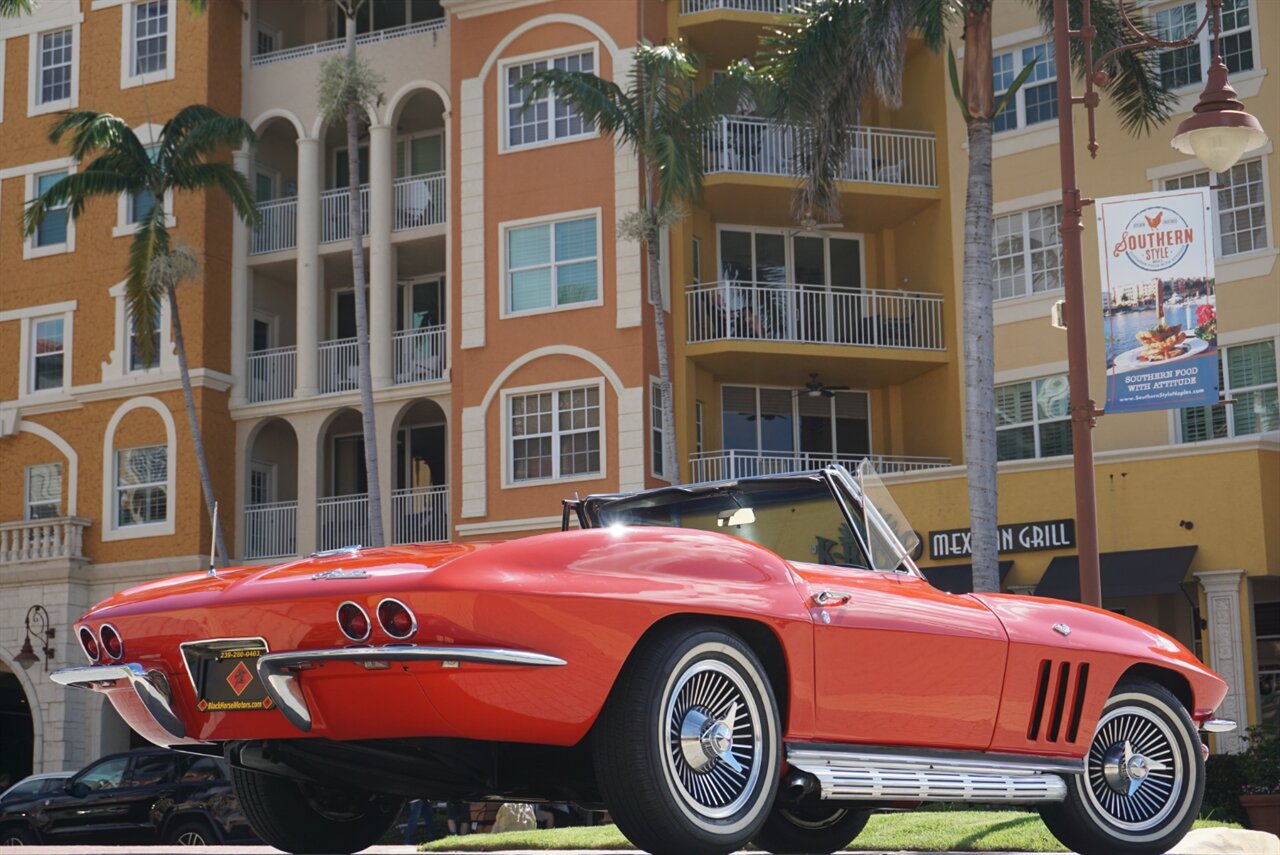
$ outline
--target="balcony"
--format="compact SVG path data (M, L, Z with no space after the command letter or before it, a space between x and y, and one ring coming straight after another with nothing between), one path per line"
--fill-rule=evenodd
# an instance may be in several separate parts
M356 337L321 342L319 346L319 394L332 394L356 390L359 386L358 364L358 344Z
M808 146L804 132L766 119L748 116L728 116L720 118L704 138L703 156L706 174L733 173L791 178L795 176L794 161ZM934 188L938 186L936 163L936 136L929 132L859 126L852 129L848 155L840 177L847 181L903 187Z
M782 283L748 283L735 280L689 286L686 292L687 340L689 344L729 340L746 340L933 351L945 350L943 327L943 297L938 294L902 291L837 289Z
M244 524L244 559L281 558L297 554L296 538L297 504L295 500L246 505Z
M0 565L51 560L84 558L83 549L83 530L92 523L88 519L77 517L54 517L50 518L0 523Z
M723 11L746 12L773 15L793 14L806 0L681 0L680 15L688 15L714 11Z
M290 48L258 53L251 58L251 67L257 68L306 57L312 57L344 50L346 45L345 37ZM447 19L442 18L434 20L423 21L361 34L356 37L357 47L383 43L425 33L435 34L436 40L447 27Z
M392 544L444 542L449 539L448 511L449 495L448 485L435 485L428 487L396 489L392 494Z
M348 495L324 497L317 499L317 547L320 551L368 543L368 494Z
M256 403L288 399L293 397L296 384L296 349L293 345L252 352L248 356L248 385L247 396L250 403Z
M396 232L445 224L446 218L446 192L444 172L409 176L394 180L392 231ZM297 197L262 203L258 208L263 220L253 236L250 254L260 254L295 249L297 244ZM324 191L320 196L320 240L322 244L348 240L350 236L350 191L346 187ZM360 187L362 208L362 234L369 234L370 188L366 183Z
M396 385L436 381L443 378L447 364L447 350L446 329L444 325L397 331L393 337L394 381Z
M853 469L864 460L870 460L881 474L908 472L950 466L950 458L873 455L835 455L827 453L740 450L692 452L689 457L692 482L715 481L765 475L776 475L818 469L835 463Z

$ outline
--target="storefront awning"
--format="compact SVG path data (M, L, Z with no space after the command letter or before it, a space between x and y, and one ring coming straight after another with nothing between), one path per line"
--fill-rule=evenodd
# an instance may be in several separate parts
M1102 597L1111 598L1178 593L1197 547L1189 546L1103 553L1100 558ZM1077 556L1058 556L1051 561L1034 592L1036 596L1080 601L1078 560Z
M973 589L972 580L972 563L964 563L920 568L928 582L938 589L958 594L971 593ZM999 561L999 574L1002 583L1013 565L1013 559Z

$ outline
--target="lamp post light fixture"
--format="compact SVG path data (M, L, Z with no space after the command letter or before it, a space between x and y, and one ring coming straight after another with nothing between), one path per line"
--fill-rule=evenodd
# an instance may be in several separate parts
M1113 0L1125 27L1135 39L1094 60L1092 49L1096 31L1091 22L1091 0L1081 2L1080 30L1069 29L1068 0L1054 0L1054 45L1056 66L1061 70L1057 90L1060 165L1063 195L1061 233L1069 382L1080 594L1083 603L1101 607L1101 587L1091 429L1101 413L1089 393L1088 352L1082 260L1082 208L1093 201L1082 197L1077 183L1071 108L1078 103L1086 107L1090 155L1095 158L1098 150L1094 112L1101 100L1095 86L1105 86L1110 76L1100 69L1117 53L1146 48L1176 48L1194 44L1206 26L1210 26L1213 59L1204 91L1192 115L1180 124L1171 146L1199 158L1216 174L1229 170L1244 153L1265 144L1268 137L1255 117L1245 111L1227 81L1228 71L1219 48L1222 0L1206 0L1206 12L1194 31L1181 40L1162 40L1142 31L1130 19L1123 0ZM1073 39L1083 42L1085 93L1077 97L1073 92L1070 47Z
M28 671L40 658L31 644L34 638L44 656L44 670L48 671L48 663L53 660L54 652L52 641L56 635L56 629L52 624L47 610L40 603L30 607L25 618L25 635L22 646L14 661ZM33 622L38 629L32 628Z

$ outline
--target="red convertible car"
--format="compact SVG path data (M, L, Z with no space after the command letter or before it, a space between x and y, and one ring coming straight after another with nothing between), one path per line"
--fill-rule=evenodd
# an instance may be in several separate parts
M337 550L275 567L245 567L165 579L118 594L91 609L75 626L91 665L57 672L57 682L104 692L131 727L158 745L227 758L244 812L262 838L285 851L349 852L371 845L393 824L405 798L574 802L605 807L635 845L653 852L725 854L750 842L771 852L831 852L853 841L872 811L932 801L1036 805L1058 839L1079 853L1157 853L1179 840L1197 815L1206 781L1201 733L1235 727L1212 717L1227 687L1178 642L1144 624L1086 606L1031 597L947 593L930 586L910 559L910 527L871 472L821 471L566 501L563 532L504 542Z

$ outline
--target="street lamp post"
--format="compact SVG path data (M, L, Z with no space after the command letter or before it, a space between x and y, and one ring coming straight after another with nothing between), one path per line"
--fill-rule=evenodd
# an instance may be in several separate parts
M1090 155L1097 157L1094 112L1100 100L1094 85L1103 86L1109 81L1105 71L1096 71L1091 46L1097 30L1091 25L1091 0L1082 1L1080 30L1070 30L1067 0L1054 0L1054 45L1056 66L1059 70L1057 97L1063 209L1061 227L1067 345L1080 592L1083 603L1101 607L1101 588L1091 431L1100 413L1090 395L1084 285L1082 263L1082 208L1093 201L1082 197L1077 183L1071 107L1081 103L1087 111ZM1123 0L1114 0L1124 25L1136 39L1104 55L1095 65L1104 67L1108 59L1123 51L1152 47L1175 48L1193 44L1207 24L1211 27L1213 63L1206 77L1206 87L1192 116L1181 123L1171 145L1180 151L1198 156L1211 170L1221 173L1231 168L1245 152L1263 145L1268 138L1255 117L1246 112L1227 82L1227 70L1219 46L1221 0L1207 0L1206 14L1194 31L1182 39L1167 42L1140 31L1128 17ZM1073 95L1070 48L1072 38L1084 42L1085 92L1080 96Z

